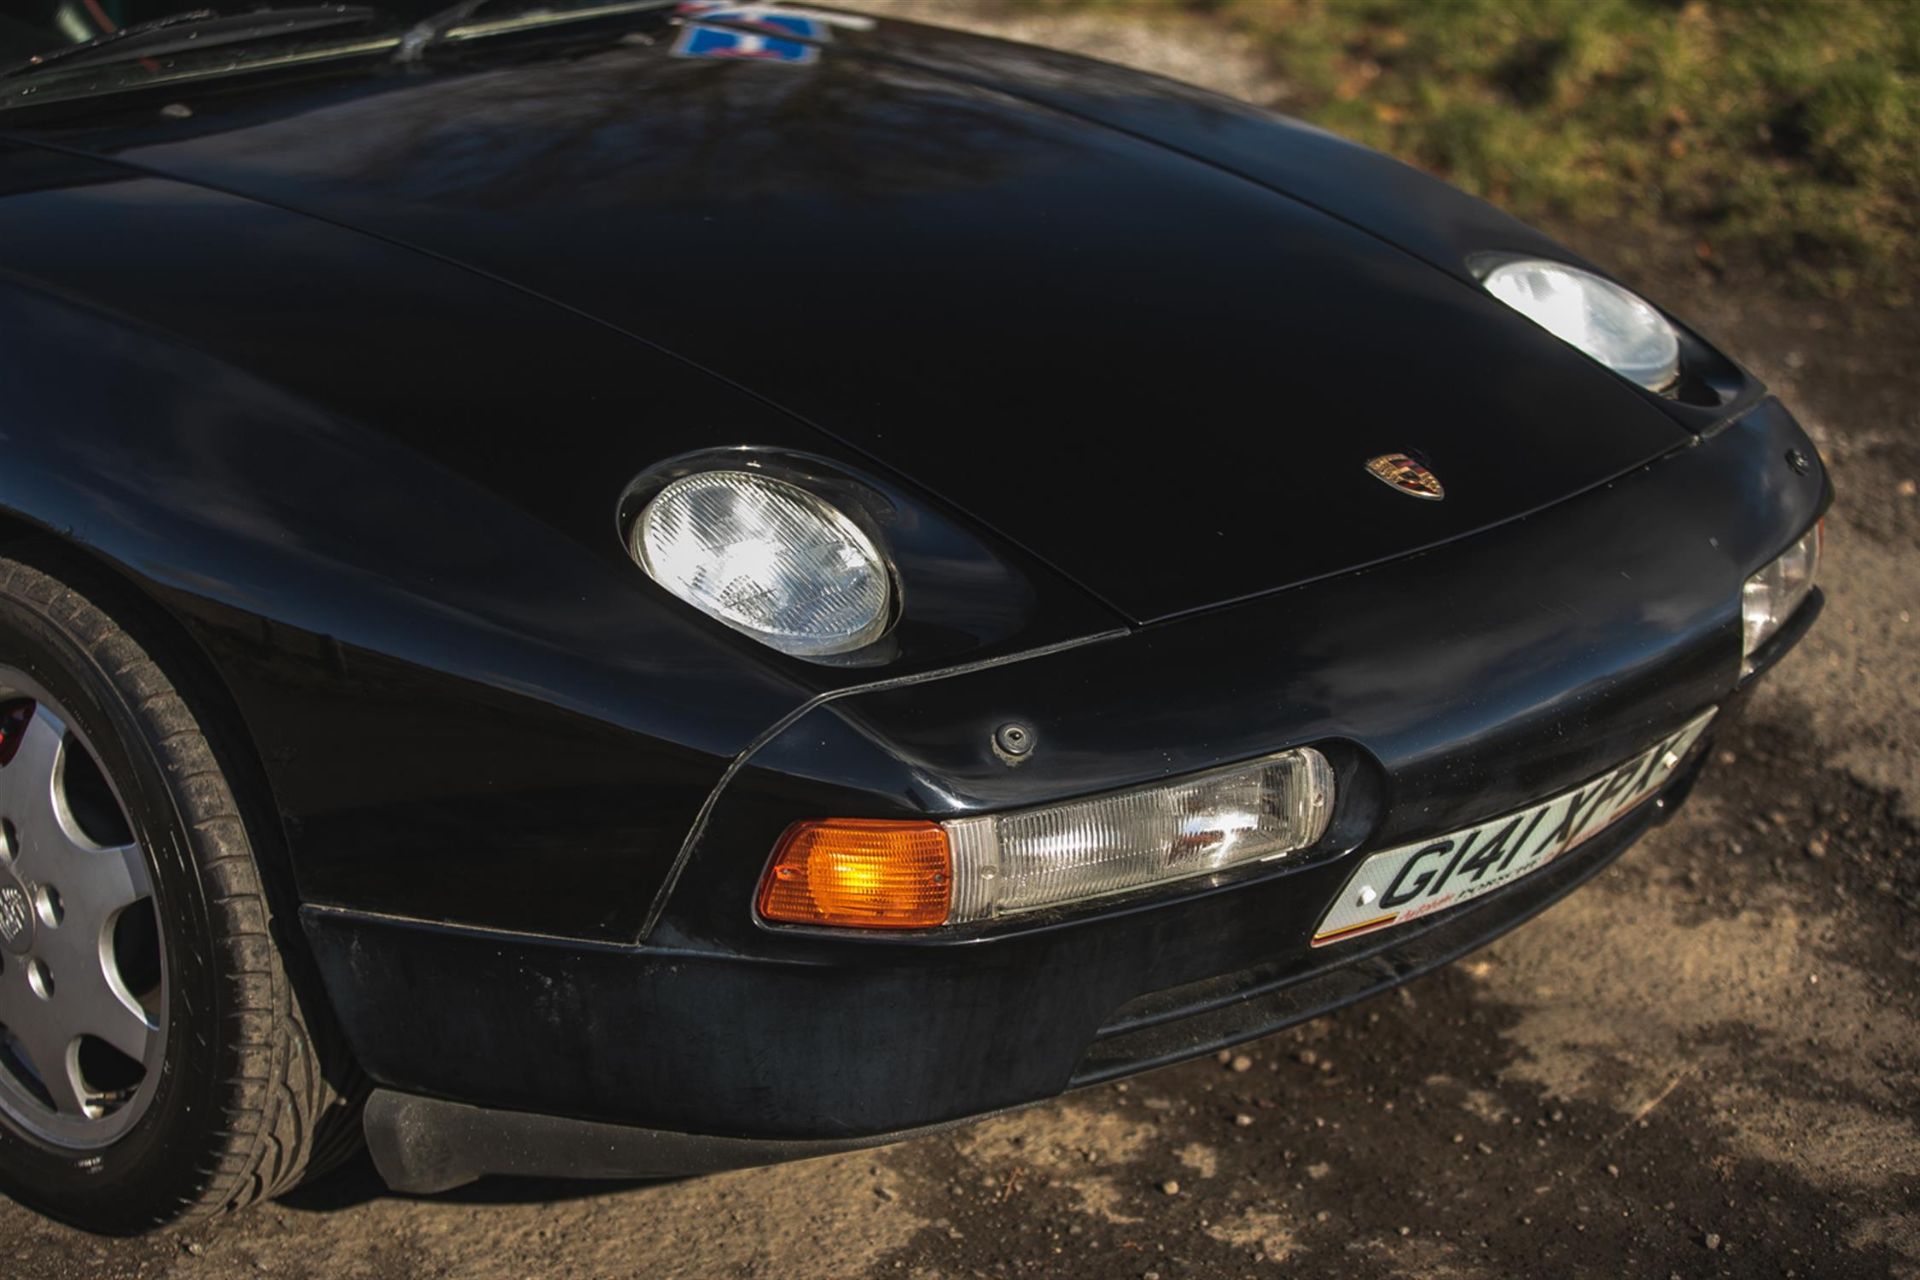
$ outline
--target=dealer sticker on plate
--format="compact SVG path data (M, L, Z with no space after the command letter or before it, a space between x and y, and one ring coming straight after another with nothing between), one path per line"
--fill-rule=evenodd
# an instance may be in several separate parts
M1311 941L1317 947L1399 925L1487 894L1541 868L1596 834L1662 787L1704 732L1715 714L1711 709L1644 752L1579 787L1525 809L1455 833L1415 842L1370 855L1361 863L1324 918Z

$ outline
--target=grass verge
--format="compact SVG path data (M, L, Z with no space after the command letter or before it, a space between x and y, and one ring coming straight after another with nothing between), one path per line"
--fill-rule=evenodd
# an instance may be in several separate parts
M1289 90L1276 106L1406 159L1529 218L1687 229L1702 260L1749 256L1831 296L1866 290L1894 301L1909 300L1920 259L1915 247L1920 199L1920 0L1292 0L1016 0L1015 8L1183 11L1240 29L1270 56Z

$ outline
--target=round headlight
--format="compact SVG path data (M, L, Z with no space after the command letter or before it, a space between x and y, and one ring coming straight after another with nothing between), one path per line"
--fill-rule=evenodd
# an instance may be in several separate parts
M1483 284L1495 297L1622 376L1656 392L1671 386L1678 376L1679 341L1671 324L1649 303L1609 280L1567 265L1544 260L1519 260L1502 264L1486 274Z
M811 492L777 478L746 471L710 469L669 482L643 509L631 533L631 551L638 563L660 586L703 612L783 652L801 656L831 655L857 649L877 639L887 626L890 588L887 570L873 541L838 509Z

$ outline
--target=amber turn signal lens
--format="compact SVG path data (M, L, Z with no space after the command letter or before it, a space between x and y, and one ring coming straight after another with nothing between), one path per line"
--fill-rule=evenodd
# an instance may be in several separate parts
M952 889L951 860L946 832L935 822L834 819L796 823L783 835L761 885L758 904L760 915L769 921L862 928L900 929L939 926L948 919Z

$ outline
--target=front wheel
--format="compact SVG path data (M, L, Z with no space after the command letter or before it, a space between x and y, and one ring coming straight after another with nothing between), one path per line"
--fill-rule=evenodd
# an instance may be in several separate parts
M23 1203L85 1229L123 1235L239 1207L279 1193L352 1151L357 1135L358 1077L342 1052L332 1048L324 1009L299 997L248 823L240 805L235 731L213 720L213 698L187 699L198 669L172 646L143 601L65 557L0 558L0 1187Z

